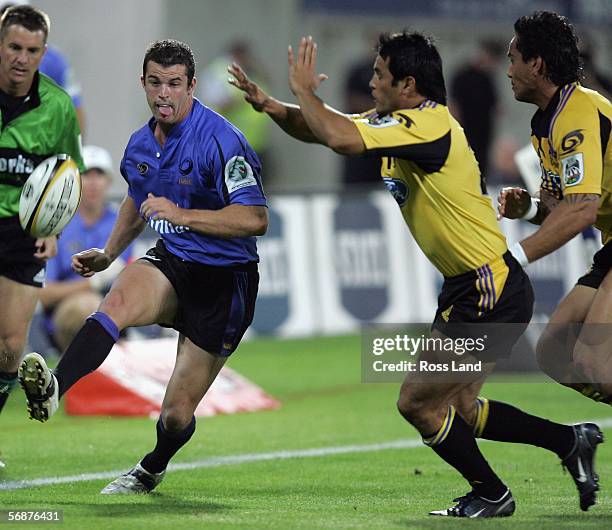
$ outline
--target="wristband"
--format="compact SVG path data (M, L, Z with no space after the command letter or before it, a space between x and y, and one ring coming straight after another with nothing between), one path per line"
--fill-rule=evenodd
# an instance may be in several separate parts
M526 267L529 263L529 261L520 242L516 242L508 249L515 259L519 262L522 267Z
M539 201L538 201L532 197L530 200L530 205L527 211L527 212L520 218L525 220L530 221L535 218L538 212L539 206Z

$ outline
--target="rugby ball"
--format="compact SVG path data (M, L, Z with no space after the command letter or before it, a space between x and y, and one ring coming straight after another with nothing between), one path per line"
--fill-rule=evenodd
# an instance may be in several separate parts
M71 157L64 154L59 154L46 159L35 168L23 186L20 198L19 209L19 217L21 225L24 231L37 238L47 237L58 234L63 229L76 213L81 197L81 177L77 165Z

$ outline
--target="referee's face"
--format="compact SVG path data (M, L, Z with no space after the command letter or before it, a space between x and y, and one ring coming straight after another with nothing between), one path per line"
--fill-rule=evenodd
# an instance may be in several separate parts
M153 61L148 61L145 75L141 79L146 95L149 106L156 121L163 126L171 126L182 121L191 111L193 100L193 92L196 81L193 77L191 84L188 84L186 66L182 64L163 66Z
M25 96L30 89L35 74L39 66L46 49L44 33L40 31L31 31L20 25L14 24L6 29L4 37L0 42L0 89L14 96Z

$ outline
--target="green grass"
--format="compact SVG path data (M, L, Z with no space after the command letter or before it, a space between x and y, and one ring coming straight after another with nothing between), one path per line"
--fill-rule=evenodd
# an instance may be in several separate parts
M61 509L64 514L63 528L87 529L216 528L274 528L281 529L318 528L400 528L460 528L476 525L480 528L612 528L612 498L606 486L612 470L612 444L602 445L597 456L603 487L598 504L587 513L581 513L571 476L563 473L556 457L544 450L522 445L483 443L482 450L505 482L510 485L517 501L517 513L510 519L476 522L430 518L426 511L448 506L452 498L468 491L462 478L427 447L257 462L169 473L159 490L148 496L120 497L98 495L108 480L97 480L0 492L0 509ZM199 420L193 439L179 453L172 462L190 462L217 456L416 439L418 434L394 411L398 384L360 384L360 344L358 336L307 340L259 340L245 343L229 364L283 402L281 410ZM27 420L21 392L15 391L0 419L0 450L9 467L0 473L0 480L7 481L127 469L150 450L154 442L154 422L146 419L72 418L60 413L44 425ZM539 415L565 422L612 416L612 411L559 386L533 377L486 384L484 396L506 401ZM8 524L6 528L32 527L24 524Z

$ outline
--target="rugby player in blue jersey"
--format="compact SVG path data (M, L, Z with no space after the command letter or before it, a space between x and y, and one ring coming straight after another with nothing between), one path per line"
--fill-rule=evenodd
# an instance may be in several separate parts
M121 165L121 171L129 187L112 232L103 249L89 249L73 256L73 268L87 278L107 268L140 233L147 223L159 233L160 239L147 254L124 269L95 313L89 317L52 374L39 354L28 354L20 367L20 381L26 393L31 417L44 422L57 410L59 398L77 381L100 366L109 353L123 328L156 323L176 329L179 333L176 364L168 386L157 425L157 444L132 470L116 479L101 491L106 494L148 493L162 481L169 460L193 435L195 427L194 411L227 359L234 351L252 320L258 284L256 236L265 234L268 222L266 202L261 183L259 159L238 129L194 98L195 62L192 52L186 44L172 40L162 40L152 44L146 51L141 80L153 117L130 137Z

